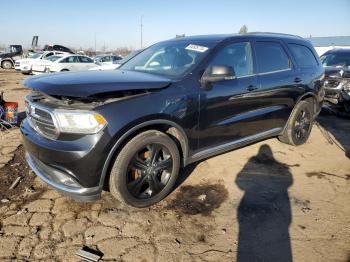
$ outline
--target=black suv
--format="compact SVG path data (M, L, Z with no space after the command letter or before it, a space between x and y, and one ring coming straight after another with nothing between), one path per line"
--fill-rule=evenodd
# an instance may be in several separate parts
M119 70L59 73L28 78L23 84L34 91L26 97L26 117L21 126L28 163L38 176L52 187L78 200L89 201L99 198L103 189L108 188L114 197L135 207L146 207L163 199L173 188L179 173L179 169L192 163L269 137L278 137L283 142L294 145L303 144L308 139L314 119L320 109L324 94L322 83L324 70L312 46L308 41L296 36L268 33L252 33L244 35L220 35L187 37L161 42L151 46L124 64Z

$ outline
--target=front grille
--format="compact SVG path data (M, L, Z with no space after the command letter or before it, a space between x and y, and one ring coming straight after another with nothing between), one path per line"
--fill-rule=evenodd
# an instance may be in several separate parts
M57 138L58 132L51 114L48 110L41 107L36 104L30 103L26 100L26 113L32 127L39 133L45 137L50 138L52 139Z
M328 88L337 88L339 86L340 82L339 80L333 79L327 79L325 82L325 87Z

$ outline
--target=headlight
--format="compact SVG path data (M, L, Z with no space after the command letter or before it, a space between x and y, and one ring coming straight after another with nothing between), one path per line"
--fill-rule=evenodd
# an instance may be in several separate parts
M98 132L104 128L107 124L107 122L103 116L99 114L94 112L78 111L54 110L54 115L57 121L57 125L60 132L65 133L93 134Z

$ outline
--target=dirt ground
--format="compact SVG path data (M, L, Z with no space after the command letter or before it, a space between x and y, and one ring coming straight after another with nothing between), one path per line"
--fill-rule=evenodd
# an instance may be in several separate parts
M78 248L85 246L103 252L103 261L289 261L350 261L350 120L336 117L324 111L315 124L309 141L304 146L294 147L280 143L277 139L271 139L209 159L188 167L181 174L182 182L164 201L148 209L137 209L125 206L112 198L108 192L104 193L102 199L94 203L77 203L60 195L43 184L25 167L18 128L0 136L0 150L4 165L0 170L1 201L0 206L0 261L80 261L74 254ZM27 92L20 83L26 77L12 71L0 70L0 90L5 91L5 100L18 101L23 112L23 98ZM8 187L19 176L23 176L22 182L11 192ZM10 142L12 150L8 149Z

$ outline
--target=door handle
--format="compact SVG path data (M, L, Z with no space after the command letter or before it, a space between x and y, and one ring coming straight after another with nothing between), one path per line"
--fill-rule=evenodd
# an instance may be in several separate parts
M298 77L297 76L294 80L295 83L299 83L302 82L302 79Z
M257 89L258 89L258 87L254 85L249 85L247 88L248 91L253 91Z

